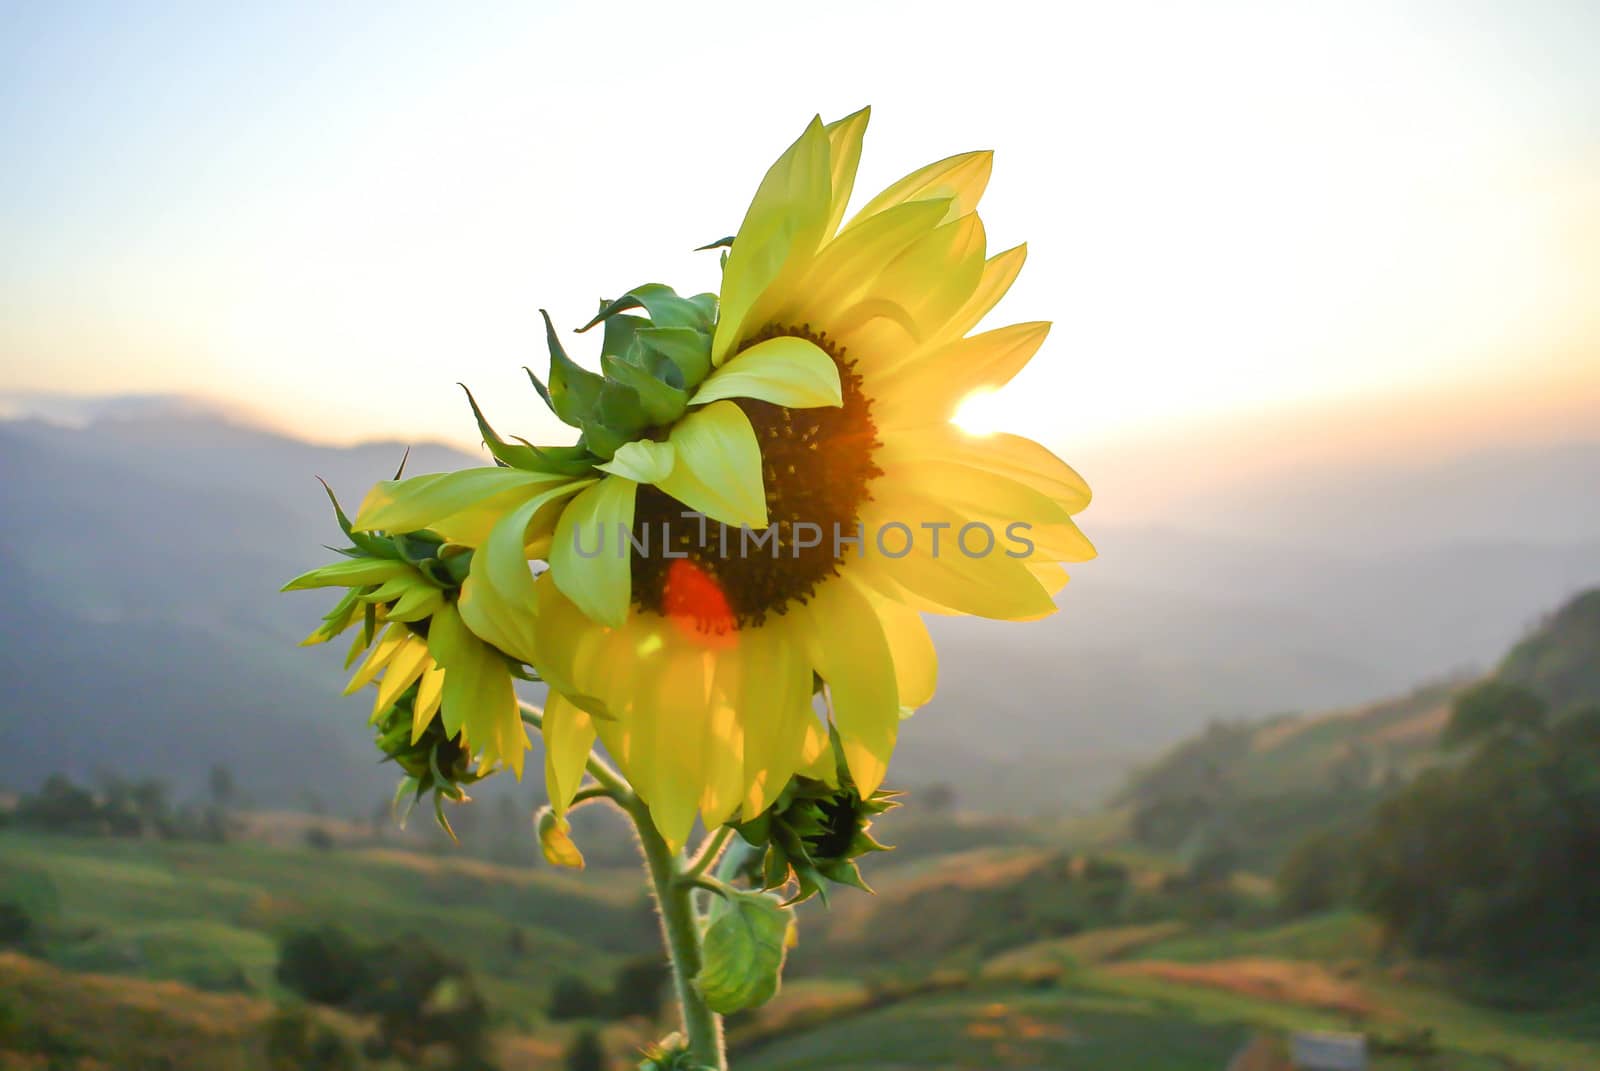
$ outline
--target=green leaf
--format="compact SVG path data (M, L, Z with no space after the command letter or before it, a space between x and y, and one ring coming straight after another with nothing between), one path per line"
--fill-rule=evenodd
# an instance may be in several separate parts
M711 1008L722 1015L765 1004L778 992L788 946L792 943L795 926L794 913L768 894L752 892L737 892L714 908L704 940L701 969L693 982Z
M563 422L574 427L581 427L592 418L604 382L602 377L576 364L566 353L560 342L549 316L545 310L540 310L547 330L547 341L551 359L548 388L548 399L552 409Z

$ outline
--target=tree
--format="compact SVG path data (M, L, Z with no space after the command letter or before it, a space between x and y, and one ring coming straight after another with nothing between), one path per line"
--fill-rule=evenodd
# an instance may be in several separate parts
M565 1055L565 1063L566 1071L606 1071L610 1064L598 1034L592 1029L586 1028L578 1033Z
M1454 701L1451 717L1441 737L1441 743L1450 747L1459 747L1479 742L1495 734L1522 732L1540 733L1545 730L1548 710L1544 701L1526 688L1490 678L1462 692Z
M272 1071L352 1071L357 1065L357 1054L352 1044L303 1006L281 1008L264 1025L266 1056Z
M1355 844L1349 834L1325 829L1302 840L1286 856L1277 873L1276 882L1279 908L1292 918L1329 910L1351 900L1356 891L1358 862Z
M276 976L279 983L311 1002L341 1007L350 1005L372 980L366 951L343 929L331 925L289 933L281 941Z
M0 901L0 948L25 948L30 944L37 926L32 916L23 905L10 900Z
M663 991L669 980L670 966L658 956L629 959L619 966L614 977L610 1003L612 1014L619 1019L637 1015L653 1022L660 1016Z
M607 1001L583 977L563 973L553 985L547 1012L553 1021L565 1021L598 1018L603 1014Z
M1529 974L1554 964L1571 964L1600 951L1600 870L1592 862L1600 853L1600 709L1579 709L1548 725L1541 710L1512 691L1480 691L1459 709L1477 747L1461 764L1432 769L1382 805L1360 848L1360 900L1384 922L1393 939L1417 954L1469 959L1492 971Z
M223 811L232 810L237 801L237 788L234 776L230 768L218 762L211 767L208 778L208 786L211 805Z

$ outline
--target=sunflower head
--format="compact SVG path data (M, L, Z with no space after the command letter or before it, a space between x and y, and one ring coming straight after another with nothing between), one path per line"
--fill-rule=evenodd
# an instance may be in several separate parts
M847 827L858 832L874 806L905 716L933 698L938 663L924 613L1030 620L1053 613L1069 565L1096 553L1072 518L1090 499L1085 481L1044 446L1016 435L971 436L951 422L965 398L1002 387L1028 364L1049 333L1042 320L977 330L1019 274L1027 251L1021 244L991 254L978 207L992 168L990 152L962 152L917 169L847 213L869 115L865 109L829 124L814 118L762 178L724 255L720 293L689 296L649 283L603 303L583 331L602 326L597 371L572 361L546 315L549 371L532 385L577 440L552 447L500 436L467 394L494 466L379 483L347 529L359 558L313 574L318 584L358 585L317 633L324 639L364 615L365 680L385 666L380 706L420 679L417 708L425 723L440 669L446 730L462 729L474 757L519 763L524 746L509 675L528 665L551 687L543 728L552 805L560 814L581 780L583 756L598 737L647 806L669 846L681 848L694 824L744 823L808 896L826 880L860 881L849 856L824 852L815 841L846 811L822 807L822 789L797 780L787 802L810 812L774 820L775 796L797 776L829 779L809 767L830 741L857 789Z
M476 636L463 622L460 605L473 551L428 530L391 532L356 529L328 488L336 519L351 545L336 550L344 560L305 573L288 583L284 591L341 586L347 591L303 644L321 644L360 624L344 661L347 669L359 663L345 691L350 695L369 684L377 685L371 717L380 750L407 772L396 801L414 788L415 798L432 791L440 824L449 829L439 805L443 799L464 800L460 787L487 775L503 759L520 775L522 754L528 745L512 689L513 676L528 676L519 664Z
M746 842L761 850L752 865L760 868L758 877L764 890L775 890L794 883L798 889L788 903L799 903L817 894L827 901L826 883L839 884L871 891L861 876L856 860L867 853L890 850L870 836L869 828L876 817L898 806L896 791L876 791L864 797L845 775L837 787L805 776L794 777L769 810L753 820L734 827Z

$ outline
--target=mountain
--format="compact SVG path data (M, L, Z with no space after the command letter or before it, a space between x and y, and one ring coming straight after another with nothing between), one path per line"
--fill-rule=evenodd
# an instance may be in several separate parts
M1129 778L1117 798L1128 807L1135 836L1151 845L1172 848L1221 836L1248 849L1255 861L1269 860L1311 831L1363 820L1372 807L1425 768L1449 759L1437 746L1458 694L1481 679L1518 684L1542 697L1556 717L1586 705L1600 704L1600 587L1566 601L1514 644L1485 677L1459 676L1427 684L1384 700L1307 715L1285 715L1261 721L1219 721L1173 747Z
M100 765L170 776L182 786L199 787L211 762L227 762L249 793L280 798L314 792L328 803L368 808L394 777L372 761L361 698L341 699L337 651L296 648L328 602L320 593L279 594L283 580L324 560L338 534L315 476L323 475L352 507L373 481L391 476L406 448L398 442L335 448L303 442L187 403L104 405L76 427L27 418L0 424L0 597L0 667L8 683L0 723L12 744L0 754L0 783L21 788L60 768L86 775ZM1405 538L1355 540L1335 548L1285 538L1263 521L1255 538L1180 526L1137 523L1114 506L1138 489L1096 480L1111 523L1084 516L1102 558L1078 567L1054 618L1028 625L936 618L942 661L940 695L906 727L895 776L903 784L950 782L966 807L1039 812L1090 801L1114 788L1130 766L1217 717L1258 718L1285 711L1350 706L1496 658L1542 610L1600 576L1600 539L1574 505L1526 502L1528 530L1574 533L1556 542L1419 527L1411 513L1395 520ZM1450 519L1473 488L1455 480L1458 458L1441 464L1437 487L1413 472L1409 484L1431 512ZM485 460L441 445L412 447L406 472L445 471ZM1249 502L1318 497L1305 477L1237 490L1241 518ZM1580 444L1564 454L1563 479L1600 477L1600 448ZM1382 525L1381 513L1351 503L1367 527ZM1505 461L1512 468L1534 463L1524 451Z

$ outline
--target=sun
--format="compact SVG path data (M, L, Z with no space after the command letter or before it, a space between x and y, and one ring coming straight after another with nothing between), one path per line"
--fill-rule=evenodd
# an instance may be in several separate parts
M992 390L978 390L969 395L961 402L952 418L952 422L970 435L983 436L1006 430L1007 416L1004 406L997 392Z

